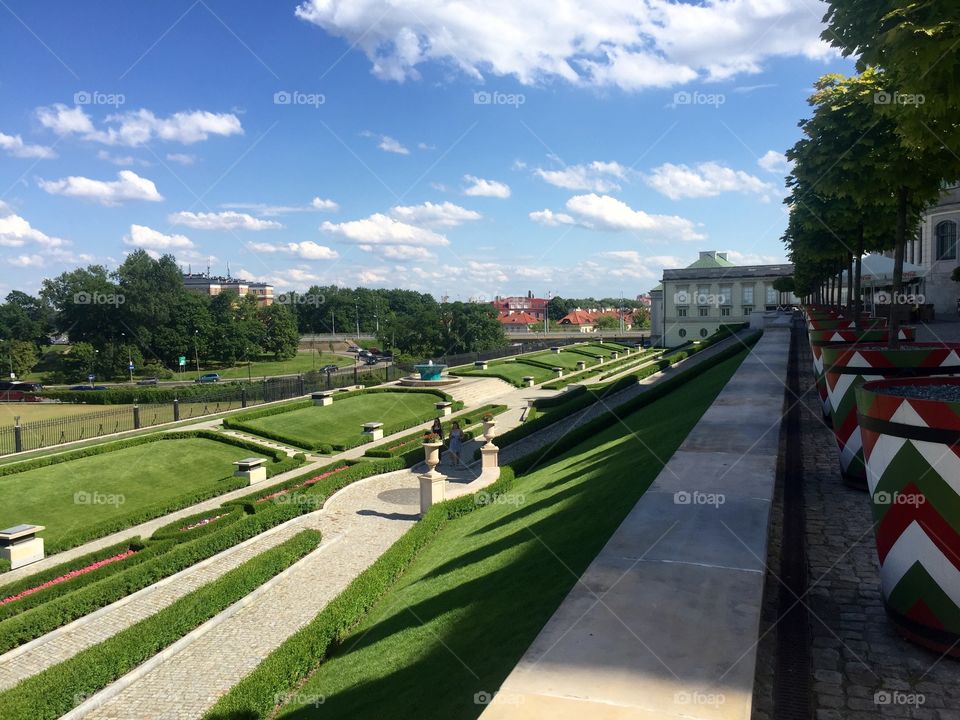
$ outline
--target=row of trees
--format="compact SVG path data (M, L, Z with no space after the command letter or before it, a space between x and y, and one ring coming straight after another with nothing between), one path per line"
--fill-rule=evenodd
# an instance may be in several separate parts
M865 252L894 250L894 289L890 337L894 343L902 312L896 307L901 296L905 243L916 236L923 211L938 200L943 185L960 179L960 121L955 110L960 92L960 24L952 0L926 0L905 5L897 0L830 0L823 37L847 55L858 55L857 74L850 77L834 74L820 78L811 97L812 116L800 122L803 137L786 153L794 165L788 178L790 217L784 239L795 267L795 294L817 301L839 301L843 270L848 269L847 292L851 312L860 313L860 261Z

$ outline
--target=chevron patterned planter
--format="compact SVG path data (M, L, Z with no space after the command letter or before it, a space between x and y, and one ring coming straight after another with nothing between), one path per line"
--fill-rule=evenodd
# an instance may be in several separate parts
M856 388L867 381L925 376L946 376L960 374L960 343L912 343L892 352L882 345L823 346L824 373L831 407L831 419L838 446L841 471L845 479L851 486L866 489L866 474L860 430L857 421Z
M808 337L813 359L813 369L817 391L821 402L821 408L824 418L831 416L831 409L826 382L824 375L824 368L822 356L822 348L830 344L863 342L870 343L885 343L889 337L886 329L857 330L850 328L846 329L808 331ZM900 334L902 340L914 340L913 328L904 328Z
M855 321L852 319L838 318L812 318L807 320L807 327L808 331L821 330L846 329L851 329L855 327ZM873 318L865 317L860 320L861 329L872 329L887 326L887 320L882 318Z
M869 485L876 528L876 541L881 570L881 583L888 615L905 638L936 651L960 657L960 479L960 378L923 378L919 379L868 382L856 390Z

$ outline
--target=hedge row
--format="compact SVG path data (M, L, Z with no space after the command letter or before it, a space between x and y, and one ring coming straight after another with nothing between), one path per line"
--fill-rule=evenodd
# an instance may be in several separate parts
M211 394L211 386L206 384L197 384L172 387L114 387L103 390L88 390L80 391L45 389L42 394L44 398L77 404L116 405L131 405L137 402L146 404L170 402L178 398L183 400ZM233 390L239 391L243 384L238 382L219 382L215 387L218 392Z
M69 592L0 622L0 653L5 652L172 575L309 510L307 506L290 503L271 507L270 511L251 515L236 523L209 533L194 540L176 545L170 550L132 567L122 569L97 582L77 588L69 587Z
M208 510L178 519L154 531L150 537L151 541L155 541L167 539L174 539L180 542L191 540L210 531L214 527L218 530L243 518L242 506L229 506L225 504L216 509ZM216 516L221 516L215 522L206 524L187 530L182 529Z
M661 350L650 350L637 354L633 354L604 364L604 368L609 371L604 374L607 376L621 372L624 368L637 363L660 351ZM543 385L543 389L559 390L564 388L596 373L598 368L596 366L580 371Z
M366 616L372 607L392 588L412 562L447 522L480 507L472 494L433 506L420 521L403 535L367 569L358 576L309 623L285 641L261 662L253 672L242 680L204 716L205 720L233 720L271 717L277 698L285 696L291 688L295 687L349 635ZM505 493L514 483L514 474L509 466L503 466L500 479L484 490L488 493Z
M368 457L393 457L403 455L413 448L418 448L422 446L422 440L424 433L419 432L410 434L398 439L393 444L380 446L368 450L363 454ZM481 422L484 414L488 412L494 415L498 415L508 409L507 405L488 404L464 414L453 417L441 423L446 437L452 427L453 422L459 422L461 428L466 428Z
M306 529L280 544L256 556L212 582L179 599L169 606L98 644L82 651L73 657L23 681L15 687L0 694L0 714L6 720L54 720L78 705L87 697L100 690L186 635L206 621L253 591L314 550L321 542L321 534L315 530Z

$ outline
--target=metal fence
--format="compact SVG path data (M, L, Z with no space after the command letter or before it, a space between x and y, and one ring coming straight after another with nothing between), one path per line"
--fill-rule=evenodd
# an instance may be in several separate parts
M169 402L128 405L71 416L59 417L0 427L0 455L33 450L172 422L192 419L256 405L299 397L316 391L346 387L358 384L369 386L377 385L397 379L407 371L406 367L389 365L381 367L366 367L356 366L332 373L314 371L291 377L269 378L259 382L244 383L241 387L220 390L212 389L210 393L199 396L189 396Z

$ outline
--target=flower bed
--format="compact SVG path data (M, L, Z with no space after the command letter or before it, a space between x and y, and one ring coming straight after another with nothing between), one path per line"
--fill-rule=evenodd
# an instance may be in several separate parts
M186 532L201 527L203 527L220 519L226 516L229 513L223 513L215 516L209 517L187 526L180 528L180 532Z
M9 603L14 602L32 594L70 580L98 569L104 566L121 561L135 554L135 550L129 549L129 550L93 563L82 568L76 569L40 584L24 590L14 595L9 596L0 600L0 605L5 605Z
M346 469L352 466L343 465L285 488L283 488L270 494L258 498L255 502L262 503L295 490L311 486L318 482Z

